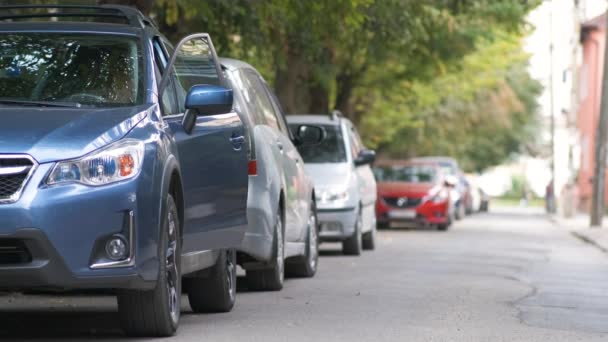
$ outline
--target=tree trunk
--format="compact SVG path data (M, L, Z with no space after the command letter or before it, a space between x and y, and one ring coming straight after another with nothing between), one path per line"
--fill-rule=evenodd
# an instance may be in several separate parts
M351 100L354 83L354 79L350 73L341 73L336 76L337 89L337 93L335 105L336 109L341 111L346 117L352 118L353 112L351 104Z
M289 52L288 54L285 68L277 67L275 74L275 92L286 113L291 114L296 114L308 112L309 107L309 101L310 97L308 91L308 83L309 79L307 63L301 58L301 54Z
M328 89L318 82L314 82L309 85L310 104L309 107L308 112L312 114L325 114L329 113L330 109L329 98L329 93Z

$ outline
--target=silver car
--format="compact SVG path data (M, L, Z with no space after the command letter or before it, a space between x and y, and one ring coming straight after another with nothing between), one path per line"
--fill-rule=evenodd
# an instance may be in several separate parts
M322 129L318 127L304 127L296 137L289 130L282 111L276 98L260 74L252 66L240 61L222 58L220 62L224 70L226 78L233 90L235 109L247 127L245 139L249 158L249 180L247 214L248 226L243 242L237 253L237 262L245 269L248 288L252 290L278 290L282 289L285 274L304 277L312 277L316 273L318 258L318 233L314 187L304 168L304 163L294 144L318 144L322 138Z
M355 127L351 121L335 113L331 115L291 115L287 117L292 131L299 131L304 126L320 126L324 131L324 139L319 145L298 146L300 153L304 159L306 169L314 181L317 196L318 216L320 227L320 241L337 242L342 242L343 253L349 255L359 255L362 249L375 249L376 221L375 207L377 194L376 183L370 164L375 160L375 152L365 148Z

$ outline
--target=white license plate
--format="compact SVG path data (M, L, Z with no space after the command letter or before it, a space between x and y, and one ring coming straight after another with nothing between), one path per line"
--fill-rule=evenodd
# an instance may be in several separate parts
M394 210L389 212L389 216L390 218L403 219L411 219L416 217L416 211L414 210Z

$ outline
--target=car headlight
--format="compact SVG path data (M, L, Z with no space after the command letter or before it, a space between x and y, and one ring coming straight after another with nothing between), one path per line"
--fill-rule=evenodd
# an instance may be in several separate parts
M435 204L438 204L443 202L447 200L448 198L448 192L444 190L440 190L440 191L430 193L429 195L425 196L422 200L422 202L427 202L429 201Z
M79 183L94 186L99 186L130 179L138 175L141 169L144 152L144 142L133 140L124 140L113 144L101 150L96 151L91 154L75 160L59 162L55 166L47 179L47 184L52 185L66 183Z
M319 196L318 194L317 199L317 200L321 202L322 203L328 203L335 202L344 201L348 200L349 196L348 191L343 189L331 189L329 190L321 191Z

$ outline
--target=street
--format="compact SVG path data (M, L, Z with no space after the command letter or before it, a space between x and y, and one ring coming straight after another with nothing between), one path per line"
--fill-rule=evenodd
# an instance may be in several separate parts
M492 208L491 213L474 215L459 222L447 232L416 230L380 231L378 249L358 257L343 257L336 245L323 245L319 271L314 279L289 279L281 292L254 293L239 287L236 308L229 314L192 315L185 299L180 331L171 341L494 341L605 341L608 337L608 262L608 256L571 235L568 230L554 226L540 209ZM20 295L3 295L0 300L0 337L16 341L28 337L49 337L61 340L71 338L79 340L122 337L113 297Z

